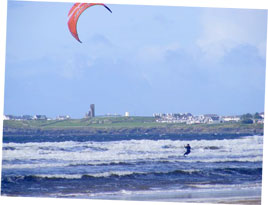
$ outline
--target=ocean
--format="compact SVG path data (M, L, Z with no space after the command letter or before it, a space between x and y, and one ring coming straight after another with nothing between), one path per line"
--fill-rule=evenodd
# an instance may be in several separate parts
M253 199L261 199L263 136L223 136L219 135L209 136L204 135L194 136L144 136L124 136L118 137L110 136L93 136L67 137L63 136L53 137L42 137L38 136L26 137L21 136L13 137L4 137L3 144L1 194L7 196L46 197L80 198L97 199L122 200L197 202L219 202L228 200ZM183 156L185 144L191 144L192 152L187 156Z

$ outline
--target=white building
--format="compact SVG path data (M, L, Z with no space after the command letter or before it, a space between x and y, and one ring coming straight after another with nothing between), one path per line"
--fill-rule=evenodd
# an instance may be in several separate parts
M225 122L236 122L240 121L240 117L236 116L224 116L226 117L222 117L222 120Z
M207 114L205 115L204 116L204 123L212 124L216 124L221 122L221 119L218 115L214 114Z
M65 120L70 119L70 116L69 115L65 115L63 116L59 116L55 119L58 120Z
M4 115L3 116L3 120L10 120L10 118L8 116Z

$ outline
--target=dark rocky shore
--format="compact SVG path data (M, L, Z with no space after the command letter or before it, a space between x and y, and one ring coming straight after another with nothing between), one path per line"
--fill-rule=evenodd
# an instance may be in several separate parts
M240 136L259 135L263 135L263 126L235 126L229 127L217 125L218 126L175 126L159 127L147 128L143 127L127 128L99 128L93 127L57 128L44 128L46 129L38 128L24 128L4 127L3 133L4 137L7 136L62 136L82 136L101 135L99 136L108 135L112 136L141 135L152 135L156 136L169 135L206 135L236 135Z

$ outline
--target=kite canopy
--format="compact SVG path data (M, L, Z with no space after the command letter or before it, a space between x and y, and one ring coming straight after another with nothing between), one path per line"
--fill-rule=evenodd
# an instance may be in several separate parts
M99 3L75 3L71 9L70 10L68 14L68 26L71 33L75 39L81 43L82 43L79 38L78 36L77 29L77 23L80 16L86 9L92 6L99 5L103 6L109 11L112 13L112 12L105 4Z

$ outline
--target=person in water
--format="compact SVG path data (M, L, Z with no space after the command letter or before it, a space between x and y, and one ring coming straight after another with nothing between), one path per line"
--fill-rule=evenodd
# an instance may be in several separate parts
M191 151L191 148L189 144L186 145L188 146L184 146L186 149L186 153L185 151L184 156L188 155Z

